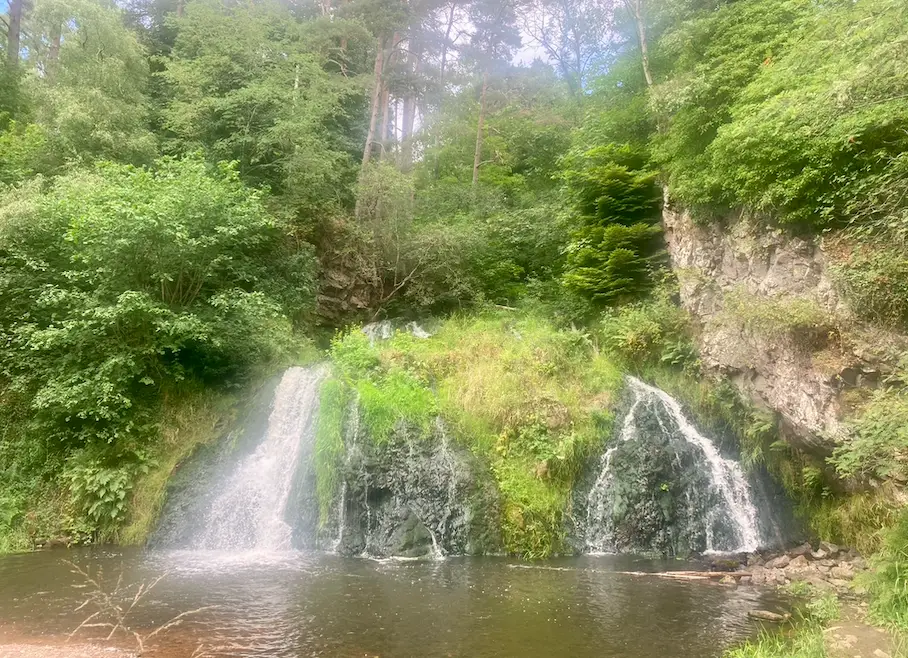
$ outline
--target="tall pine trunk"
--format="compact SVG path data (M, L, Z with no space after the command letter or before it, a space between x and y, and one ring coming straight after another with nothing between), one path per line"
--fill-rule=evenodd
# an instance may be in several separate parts
M23 8L23 0L9 0L9 21L7 39L7 54L8 62L11 68L17 67L19 62L21 23Z
M643 14L643 0L625 0L625 4L634 19L641 53L642 64L646 82L648 87L653 87L653 82L648 55L648 46L646 34L646 29L645 18Z
M450 36L454 25L457 3L453 2L450 9L442 48L440 70L438 84L439 84L440 92L437 111L439 116L442 116L445 94L445 79L448 51L448 45L450 41ZM440 145L439 132L436 128L435 132L434 143L435 158L434 159L434 178L438 180L440 173L439 147Z
M379 111L383 85L384 54L384 42L382 41L379 45L376 56L374 68L374 81L371 102L371 109L370 120L362 161L362 168L365 169L371 158L375 138L375 134Z
M486 100L488 85L488 71L483 74L483 81L480 99L480 111L477 126L477 130L472 181L472 186L475 192L478 185L479 177L479 170L481 161L484 123L486 110Z
M411 43L411 51L408 55L407 64L408 79L413 74L409 81L403 101L401 133L401 147L400 166L403 172L410 171L413 159L413 144L412 139L417 106L417 94L415 86L416 80L420 70L421 51L418 45Z

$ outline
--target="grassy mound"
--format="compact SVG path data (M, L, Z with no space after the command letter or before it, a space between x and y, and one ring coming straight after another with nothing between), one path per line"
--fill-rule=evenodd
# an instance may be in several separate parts
M502 534L507 551L531 559L546 557L562 549L565 517L572 485L585 461L599 450L614 420L610 408L622 381L620 370L594 350L592 341L581 332L559 330L534 316L502 312L469 317L454 317L445 322L434 336L425 340L400 331L392 339L374 344L358 329L336 336L330 352L337 382L358 398L363 418L375 440L385 440L399 421L425 426L440 415L463 445L488 465L502 495ZM326 472L339 457L337 448L341 433L335 412L331 412L317 443L317 470ZM329 382L323 393L323 404L346 398L337 390L338 383ZM327 486L320 493L324 507L333 491Z

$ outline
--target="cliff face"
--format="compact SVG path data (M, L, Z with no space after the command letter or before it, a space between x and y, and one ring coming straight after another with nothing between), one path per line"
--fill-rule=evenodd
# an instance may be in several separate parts
M859 323L836 290L821 240L798 239L778 229L770 229L743 212L720 223L697 224L689 212L666 203L663 213L665 235L672 265L679 279L681 301L698 326L701 357L706 368L729 377L752 401L781 415L788 439L798 447L819 454L828 453L845 432L842 420L848 409L848 391L875 386L882 375L891 369L898 346L904 348L904 338Z

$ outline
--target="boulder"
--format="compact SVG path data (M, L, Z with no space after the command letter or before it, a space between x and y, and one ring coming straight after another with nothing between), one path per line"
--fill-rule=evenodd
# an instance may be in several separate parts
M809 543L805 542L805 543L788 551L789 556L795 558L806 555L812 552L812 547Z
M770 569L782 569L788 566L792 559L787 555L784 554L780 556L771 560L766 563L766 567Z
M792 559L788 564L788 568L795 569L801 569L809 567L809 563L807 559L804 554L800 554Z
M829 542L821 541L820 544L820 550L824 551L831 556L838 554L840 550L839 546Z
M853 569L849 566L837 566L831 568L830 572L833 578L845 580L850 580L854 577L854 573Z
M821 549L815 551L811 551L810 556L813 560L822 560L828 557L829 553L821 548Z

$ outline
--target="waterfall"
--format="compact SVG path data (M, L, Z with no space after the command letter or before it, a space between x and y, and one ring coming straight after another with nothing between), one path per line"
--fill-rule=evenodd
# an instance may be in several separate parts
M600 459L598 474L588 494L586 504L585 547L586 552L617 551L619 542L638 548L648 540L673 548L682 540L690 550L723 551L755 551L761 544L757 512L750 489L740 465L735 460L723 458L713 442L697 430L684 414L679 403L665 392L631 377L627 378L633 401L624 419L616 442L605 451ZM639 452L616 469L617 456L632 441ZM615 518L625 522L619 533ZM635 465L639 472L627 473Z
M294 367L286 371L276 389L264 437L254 452L239 462L221 491L216 495L193 543L194 548L232 550L290 550L292 529L285 517L299 466L311 463L319 398L319 386L324 374L323 369Z

